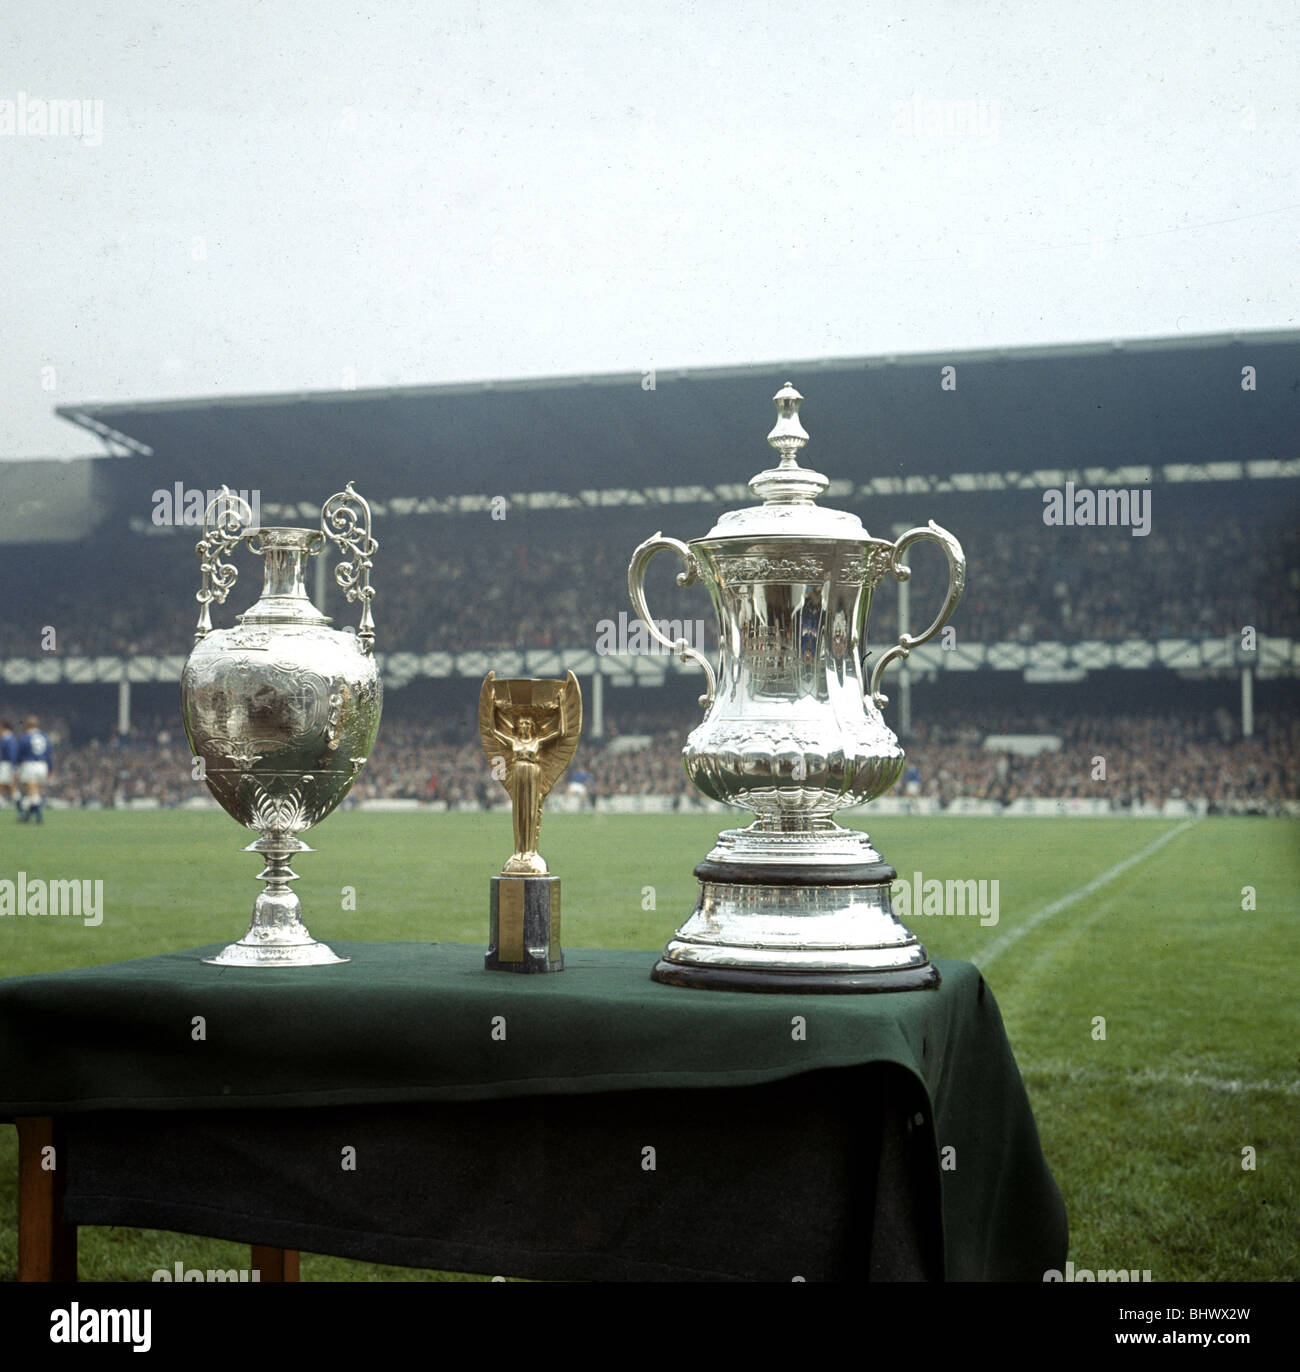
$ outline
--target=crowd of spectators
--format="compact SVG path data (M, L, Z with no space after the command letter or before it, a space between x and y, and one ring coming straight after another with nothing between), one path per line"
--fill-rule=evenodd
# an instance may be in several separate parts
M1124 528L1046 527L1034 494L939 499L935 516L962 538L969 560L967 590L952 624L961 642L1233 636L1250 624L1258 634L1300 638L1300 522L1293 519L1297 482L1216 487L1213 502L1198 492L1161 490L1146 537ZM507 517L391 515L376 523L375 609L380 653L597 647L602 626L627 613L626 568L632 548L662 525L687 538L703 533L719 510L700 506L575 512L508 512ZM948 804L961 796L1007 803L1027 797L1101 797L1123 806L1181 796L1223 808L1275 806L1300 794L1300 724L1290 717L1262 715L1254 738L1242 740L1229 716L1106 714L1101 703L1090 716L1069 722L971 714L966 722L924 718L907 748L916 792ZM193 638L198 580L194 529L164 529L73 545L0 548L0 656L187 654ZM143 721L124 739L47 718L57 749L50 794L75 805L180 804L202 794L184 737L174 720ZM390 706L377 745L353 793L361 800L395 799L470 807L499 803L503 792L488 770L470 720L436 726ZM576 776L588 798L695 795L681 768L680 746L693 721L667 705L656 712L614 713L623 731L649 740L633 749L584 736L564 787ZM651 605L656 615L704 622L706 649L717 641L707 593L675 588L676 560L666 556L652 564ZM911 553L911 629L916 632L942 600L947 567L937 550L920 545ZM876 650L897 635L898 589L887 581L875 594L868 624L868 648ZM1004 731L1060 735L1061 750L1027 757L985 749L984 736ZM226 626L254 600L261 581L257 558L240 553L241 582L214 618ZM859 510L872 532L884 534L915 513L887 503ZM356 621L331 577L323 608L339 625ZM40 703L27 699L9 711L17 718Z
M964 542L969 562L967 589L953 626L967 642L1233 636L1250 624L1259 634L1300 638L1300 525L1286 514L1291 497L1280 492L1274 513L1217 511L1211 520L1193 506L1161 515L1144 538L1125 528L1046 527L1023 500L1013 511L983 500L945 517ZM639 509L584 515L515 514L501 521L465 516L392 516L382 526L374 579L381 651L412 652L597 647L600 623L628 612L626 572L631 550L664 522L686 535L703 533L718 511L695 508ZM0 611L0 654L36 657L49 650L45 628L53 627L60 655L186 654L193 639L198 579L193 530L175 530L158 537L135 536L115 546L0 551L0 570L11 593ZM706 592L673 588L666 556L651 610L668 619L702 619L708 646L716 642L716 628ZM926 622L942 598L946 568L937 550L920 545L912 552L912 627ZM890 642L897 634L898 591L887 581L875 594L867 631L872 643ZM252 603L260 584L256 559L239 553L242 581L214 616L219 626ZM331 581L325 610L343 625L356 619ZM866 511L869 528L890 528Z
M1174 799L1208 802L1212 810L1257 806L1268 811L1300 796L1300 717L1265 717L1257 721L1252 737L1243 739L1228 712L1220 710L1209 717L1109 715L1078 719L1063 727L1060 720L1009 715L1000 720L983 717L979 728L922 722L908 748L908 759L920 774L921 794L936 796L945 807L960 796L1009 804L1021 798L1101 798L1123 808ZM984 737L1002 732L1051 735L1063 739L1059 752L1042 751L1031 757L985 748Z
M1008 804L1024 797L1104 799L1119 809L1176 798L1208 802L1210 809L1276 811L1284 801L1300 799L1300 716L1261 715L1252 738L1240 738L1238 724L1223 710L1211 714L1097 715L1068 721L1008 712L957 722L924 721L906 747L913 789L901 784L896 793L935 797L944 807L963 797ZM148 801L171 807L203 795L183 733L163 720L150 721L125 738L68 740L65 721L46 722L56 747L49 794L73 805L110 807ZM397 714L383 720L379 740L353 793L359 800L399 799L464 808L488 807L505 801L470 723L434 725ZM560 789L577 783L586 803L617 796L659 795L688 801L696 796L681 766L681 747L694 719L662 709L621 718L622 732L600 741L584 737ZM984 747L985 737L1002 733L1053 735L1061 740L1060 751L1042 751L1031 757Z

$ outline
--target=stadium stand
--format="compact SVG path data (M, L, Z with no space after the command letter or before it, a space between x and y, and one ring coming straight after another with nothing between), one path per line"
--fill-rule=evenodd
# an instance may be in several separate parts
M699 686L672 661L602 657L602 630L629 614L625 570L633 547L659 529L686 540L704 533L721 509L750 502L743 481L766 462L767 397L789 374L807 395L808 461L833 477L824 503L855 510L878 537L933 517L963 540L970 573L950 652L917 652L888 715L918 772L906 802L1019 806L1027 800L1094 801L1125 810L1175 802L1260 813L1295 806L1300 760L1294 685L1300 666L1300 425L1300 336L1278 334L912 358L809 362L711 372L588 378L408 390L63 408L60 413L102 438L112 455L73 463L5 463L0 526L0 712L43 715L60 750L53 799L85 805L184 804L198 797L175 702L175 683L194 634L197 528L163 519L174 493L229 486L259 491L264 524L309 522L323 497L353 478L375 507L377 626L388 699L379 743L356 791L359 800L470 806L499 803L473 732L472 698L484 671L555 676L572 665L595 704L574 770L590 773L585 802L609 805L642 795L695 804L678 759ZM1150 528L1047 525L1043 497L1067 483L1145 493ZM664 558L648 583L655 613L700 626L706 647L717 641L706 594L678 590ZM942 597L942 558L918 548L908 591L914 627ZM899 590L887 581L876 593L867 629L875 652L898 634ZM984 746L993 734L1043 735L1056 741L1035 757ZM252 598L255 559L247 558L223 623ZM321 585L323 608L343 624L353 616L332 582ZM958 391L939 392L938 366L957 366ZM1119 760L1103 783L1090 776L1097 755ZM1244 365L1256 368L1258 390L1242 389Z

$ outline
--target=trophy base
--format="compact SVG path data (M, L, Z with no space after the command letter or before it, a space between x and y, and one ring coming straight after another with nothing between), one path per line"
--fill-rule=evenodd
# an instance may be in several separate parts
M289 863L296 854L313 852L301 839L291 835L263 833L243 850L263 857L265 865L259 876L266 884L255 900L252 922L242 939L226 946L217 956L201 960L210 965L245 967L289 967L329 965L351 961L312 937L301 917L301 903L288 883L298 880Z
M663 984L710 990L812 994L875 993L938 988L941 980L940 973L933 965L887 972L779 971L759 971L736 968L682 965L660 958L651 973L652 980Z
M324 943L313 941L303 944L260 944L241 941L229 945L216 955L202 960L206 964L222 966L257 967L317 966L345 963L351 959L336 954Z
M485 969L528 974L560 972L565 968L561 942L561 883L557 876L501 876L491 877L489 948L485 956Z
M924 948L892 911L890 888L897 873L873 853L874 861L838 865L831 863L726 863L709 858L694 870L702 889L695 911L670 942L650 975L657 982L700 989L798 993L870 993L934 989L941 981Z

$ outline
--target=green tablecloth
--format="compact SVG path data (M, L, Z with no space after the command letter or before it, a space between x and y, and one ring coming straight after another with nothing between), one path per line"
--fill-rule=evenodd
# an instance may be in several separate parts
M851 1154L868 1082L899 1081L888 1109L906 1096L914 1189L931 1191L942 1214L942 1273L950 1279L1037 1279L1065 1259L1065 1217L992 994L973 965L942 961L939 991L873 995L772 995L702 992L651 983L652 952L566 949L566 971L547 977L484 972L481 949L447 944L334 944L352 962L323 968L253 971L203 965L203 948L100 967L0 980L0 1114L85 1115L144 1129L148 1111L214 1123L214 1112L247 1112L244 1119L286 1121L285 1111L497 1102L490 1110L519 1112L527 1098L567 1099L589 1127L594 1095L628 1102L708 1102L713 1130L726 1129L729 1101L744 1122L716 1188L738 1186L736 1169L748 1154L770 1188L770 1149L798 1147L798 1121L787 1118L791 1090L810 1092L809 1129L846 1133L834 1146ZM614 1188L664 1188L664 1204L673 1202L667 1175L629 1166ZM784 1101L781 1131L763 1129L762 1100ZM572 1275L578 1271L567 1261L518 1269L521 1275ZM953 1169L940 1168L940 1149L955 1148ZM700 1141L698 1166L709 1167L707 1142ZM879 1163L881 1142L860 1140ZM474 1122L488 1116L463 1110L453 1118Z

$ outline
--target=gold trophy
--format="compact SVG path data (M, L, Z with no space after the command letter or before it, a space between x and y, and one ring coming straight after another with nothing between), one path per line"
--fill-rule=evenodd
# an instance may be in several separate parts
M484 751L494 776L500 781L512 800L515 851L498 875L491 878L490 945L484 961L486 969L528 973L558 972L564 965L560 936L561 902L559 877L551 875L537 848L544 800L573 759L582 725L582 704L579 683L571 670L565 680L497 679L492 671L484 679L479 702L479 731Z

